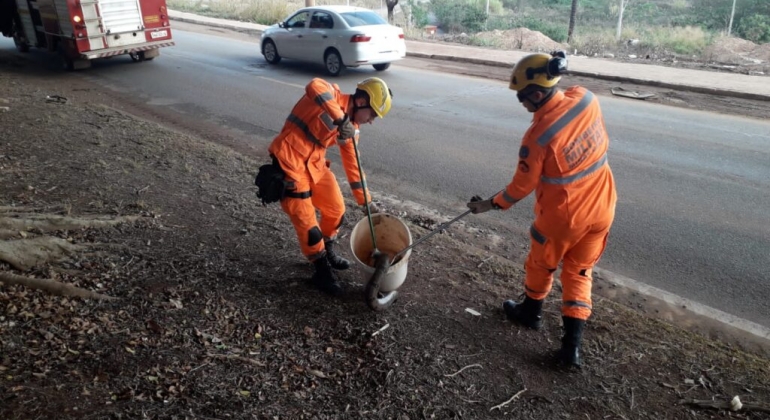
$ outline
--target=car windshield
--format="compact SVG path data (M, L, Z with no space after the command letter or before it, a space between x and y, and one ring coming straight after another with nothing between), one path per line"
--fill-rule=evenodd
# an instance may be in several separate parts
M380 25L387 24L387 21L374 12L364 11L358 12L349 12L341 13L342 18L345 20L350 27L353 27L369 25Z

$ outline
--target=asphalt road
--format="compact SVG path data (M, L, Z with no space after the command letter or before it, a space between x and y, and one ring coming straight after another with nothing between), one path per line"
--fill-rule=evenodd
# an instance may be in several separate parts
M760 324L770 328L770 158L770 122L686 110L613 97L598 91L611 140L610 160L619 190L617 217L601 267ZM385 78L394 93L394 108L387 118L363 129L361 151L372 189L422 204L450 216L463 212L465 200L473 194L489 195L503 188L513 175L519 142L531 119L501 81L429 71L426 62L408 59L379 74L370 68L352 69L335 81L346 91L352 91L357 81L372 74ZM164 49L154 62L134 64L125 56L99 62L91 70L64 76L84 78L108 89L139 98L147 107L170 110L194 121L206 121L243 132L243 139L262 151L282 126L285 118L310 78L324 74L321 68L283 61L279 66L269 66L258 53L257 39L240 34L221 37L226 32L210 28L202 33L183 31L194 27L178 23L175 37L178 46ZM508 212L469 217L468 222L491 228L517 244L526 243L532 216L531 197ZM30 59L50 64L51 57L35 52ZM0 38L0 49L13 49L12 41Z

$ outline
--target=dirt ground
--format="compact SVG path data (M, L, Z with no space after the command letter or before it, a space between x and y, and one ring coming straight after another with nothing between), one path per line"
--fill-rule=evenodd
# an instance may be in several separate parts
M597 296L585 337L583 370L563 370L551 359L561 337L558 284L546 305L546 326L538 333L509 324L499 308L500 301L522 293L522 267L502 247L525 248L527 238L508 238L505 245L490 241L491 233L456 227L414 249L400 300L386 312L372 313L363 302L363 271L357 267L341 274L347 287L343 298L329 298L308 286L311 268L300 255L291 225L277 206L259 206L252 183L257 166L266 159L222 145L228 141L163 125L107 105L121 100L93 89L80 79L37 68L9 52L0 52L0 186L0 276L0 419L172 419L511 418L662 419L770 419L770 364L766 355L665 323L634 309ZM63 296L10 283L19 277L50 280L100 294L91 298ZM417 238L440 221L386 207L385 211L401 214ZM353 209L342 231L347 234L362 214ZM744 405L738 411L727 409L736 395Z
M508 30L498 30L476 33L472 37L465 34L424 36L421 40L476 45L480 43L486 47L508 50L519 50L537 52L549 52L559 49L565 49L571 54L594 56L620 61L644 64L651 64L711 71L770 76L770 43L758 44L740 38L724 36L718 38L698 56L686 56L661 49L652 48L637 40L630 40L624 44L598 45L588 46L586 51L576 50L568 45L557 42L540 32L524 28L517 28Z

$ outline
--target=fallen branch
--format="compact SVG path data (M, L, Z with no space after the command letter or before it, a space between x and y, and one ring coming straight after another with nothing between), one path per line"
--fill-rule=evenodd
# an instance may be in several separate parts
M36 237L36 238L12 240L0 242L0 261L5 261L13 267L21 271L26 271L38 265L52 261L60 261L82 250L88 249L88 245L73 244L64 239L56 237Z
M381 333L390 327L390 324L388 323L386 324L378 330L373 333L372 333L371 337L373 337Z
M12 285L22 285L28 287L45 291L60 296L72 296L84 298L88 298L102 300L116 300L116 298L64 283L49 279L27 277L5 272L0 273L0 282Z
M267 366L262 362L252 359L241 356L235 355L223 355L210 353L206 353L208 357L219 358L217 359L235 360L245 362L253 365L261 367Z
M500 409L504 407L515 400L516 399L522 394L527 391L527 388L524 388L511 397L511 398L504 402L491 408L490 411L492 411L496 409Z
M20 214L19 217L0 217L0 227L12 230L27 231L35 229L45 232L60 230L74 230L86 228L102 228L109 227L124 223L131 223L140 219L140 216L124 216L111 218L106 216L76 217L63 216L51 214Z
M482 365L478 364L471 364L473 365L469 365L462 368L456 372L452 374L446 374L443 376L448 377L453 377L459 374L465 370L471 368L475 367L482 368Z
M730 401L719 401L705 400L688 399L680 401L680 404L685 404L694 406L698 408L708 408L733 411ZM770 406L759 403L747 403L743 402L739 411L755 411L759 412L770 413Z

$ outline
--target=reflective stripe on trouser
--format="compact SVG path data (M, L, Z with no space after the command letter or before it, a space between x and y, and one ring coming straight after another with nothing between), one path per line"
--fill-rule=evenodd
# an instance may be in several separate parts
M525 266L526 271L525 290L528 297L542 301L549 294L553 281L553 273L558 266L559 262L563 261L561 277L562 289L562 315L583 320L587 320L591 314L591 306L592 268L598 261L605 249L612 220L611 216L608 220L586 226L547 230L541 220L536 220L531 229L531 248Z
M333 173L327 170L319 182L310 186L312 193L311 197L306 199L287 197L280 202L285 213L289 216L297 235L302 252L311 262L325 254L325 247L323 238L332 239L336 238L345 210L344 200L339 186ZM316 217L316 208L321 213L320 223ZM319 229L322 237L318 237L317 233L313 233L314 228ZM297 185L308 185L303 182L298 182Z

